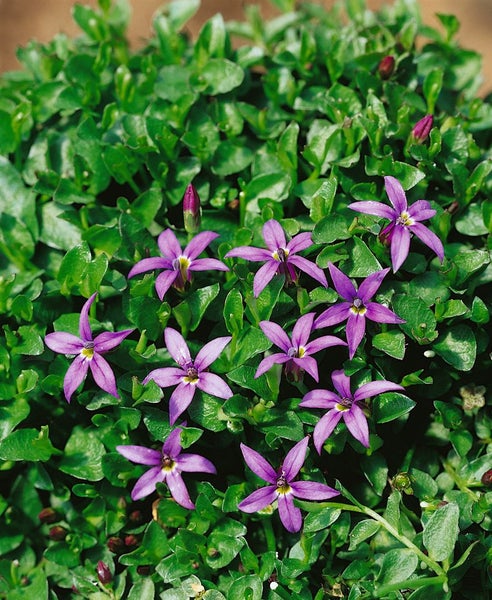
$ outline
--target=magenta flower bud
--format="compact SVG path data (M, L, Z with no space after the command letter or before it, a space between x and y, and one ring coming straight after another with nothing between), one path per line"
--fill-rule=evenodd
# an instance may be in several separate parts
M426 115L415 124L412 130L412 136L415 142L420 143L424 142L428 137L433 125L433 115Z
M193 184L189 184L186 189L183 199L183 206L184 226L186 231L191 234L195 234L199 231L201 222L201 205L199 196L196 189Z
M112 579L112 575L110 570L107 564L102 561L98 561L97 566L97 575L100 582L105 585L110 583Z
M395 60L393 56L389 55L383 57L380 62L378 66L378 71L381 78L385 80L390 78L394 71L395 65Z

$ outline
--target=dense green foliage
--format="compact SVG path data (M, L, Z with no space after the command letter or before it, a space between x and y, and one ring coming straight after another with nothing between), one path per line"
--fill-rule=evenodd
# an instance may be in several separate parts
M73 14L84 35L74 40L61 35L45 46L33 42L18 52L25 70L2 75L0 86L0 598L165 600L383 598L484 600L492 592L492 426L491 361L492 105L478 96L481 57L456 45L457 19L441 15L441 32L421 25L414 1L400 0L375 15L359 0L349 0L329 11L315 4L276 0L281 15L266 23L253 5L244 23L225 23L219 14L205 24L195 42L186 35L186 23L198 7L198 0L175 0L154 19L155 34L141 50L130 51L124 35L129 13L125 0L100 0L98 11L77 5ZM402 325L368 322L366 334L352 361L340 346L316 354L321 380L289 381L277 367L255 379L254 374L265 353L277 351L258 324L268 319L290 332L301 314L321 312L339 300L327 268L332 262L356 282L391 264L388 249L377 236L385 220L346 208L352 202L374 200L387 204L383 175L399 179L411 203L424 197L438 213L426 223L444 243L444 262L415 237L402 268L387 275L375 298L406 320ZM300 479L325 482L342 493L326 503L296 500L305 520L301 533L287 533L274 510L245 515L236 505L262 483L245 465L239 448L242 441L277 467L293 445L311 433L322 413L298 406L309 389L332 388L330 374L340 368L358 385L383 378L401 384L406 390L381 394L364 405L369 420L370 448L365 449L340 422L319 455L311 444ZM199 391L186 412L181 444L213 461L218 475L184 474L196 509L185 509L172 499L165 484L145 499L131 502L133 482L145 471L115 451L123 443L159 448L171 430L167 408L170 390L141 382L152 369L175 365L162 340L166 325L182 332L194 356L206 342L223 335L233 338L212 368L235 392L227 401ZM160 255L156 240L169 227L186 246L181 199L191 181L199 192L203 210L201 229L220 233L205 253L226 263L231 271L199 271L183 293L172 288L160 301L155 290L156 272L127 279L130 269L143 258ZM78 333L80 309L94 292L99 292L89 314L94 333L135 329L107 358L116 376L119 398L100 390L90 375L68 405L62 383L72 358L48 350L44 335L54 331ZM276 276L256 299L251 287L258 264L223 256L237 246L263 247L262 225L271 218L279 221L289 237L309 230L314 244L304 255L327 272L328 289L301 272L297 285L284 286L284 276ZM411 130L427 114L435 118L428 137L417 141ZM345 322L322 332L345 338ZM378 66L387 55L396 59L390 70Z

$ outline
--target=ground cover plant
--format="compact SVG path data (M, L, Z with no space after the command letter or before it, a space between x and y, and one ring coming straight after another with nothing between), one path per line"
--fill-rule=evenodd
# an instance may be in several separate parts
M225 23L219 14L206 23L195 41L186 35L186 23L199 6L196 0L171 1L154 20L154 36L139 51L130 50L124 36L130 12L125 1L100 0L98 10L76 5L73 16L83 32L76 40L60 35L44 46L33 42L18 52L24 68L0 78L0 357L0 597L8 599L262 599L383 598L484 600L492 590L492 424L490 376L492 106L478 95L481 57L456 45L457 19L441 14L439 31L422 25L414 1L399 0L375 14L360 0L348 0L329 11L316 4L275 0L280 15L265 23L256 7L247 8L244 22Z

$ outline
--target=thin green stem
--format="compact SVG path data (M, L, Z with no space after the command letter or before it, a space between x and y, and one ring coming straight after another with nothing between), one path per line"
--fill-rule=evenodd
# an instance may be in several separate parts
M268 551L276 552L277 550L276 539L275 534L273 530L271 519L263 519L263 527Z
M428 577L416 579L409 579L379 586L377 588L377 594L379 598L393 591L398 591L404 589L419 589L419 588L437 585L444 585L447 579L443 576L437 576L435 577Z
M467 482L459 476L451 465L448 461L443 461L443 466L446 473L449 474L459 489L459 490L468 494L473 501L476 502L478 501L479 497L476 493L469 489Z

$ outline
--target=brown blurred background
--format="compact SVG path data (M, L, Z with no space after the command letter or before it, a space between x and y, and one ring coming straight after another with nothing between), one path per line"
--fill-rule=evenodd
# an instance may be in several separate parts
M77 36L79 32L71 17L71 8L76 0L0 0L0 72L20 68L15 56L16 48L32 38L42 42L49 41L58 31ZM484 84L482 88L483 93L492 91L492 0L421 0L422 13L424 22L437 27L436 13L453 14L459 18L461 25L457 38L462 46L475 50L483 55ZM133 46L137 47L151 35L152 14L164 4L165 0L130 0L133 10L129 36ZM196 33L207 19L216 13L221 12L226 20L242 18L244 4L253 2L246 0L202 0L202 6L190 24L191 33ZM273 12L269 0L258 0L257 3L261 5L263 14L267 16ZM391 3L391 0L368 0L368 5L372 8L377 8L384 4ZM98 0L79 0L81 4L96 5ZM331 5L333 0L317 0Z

